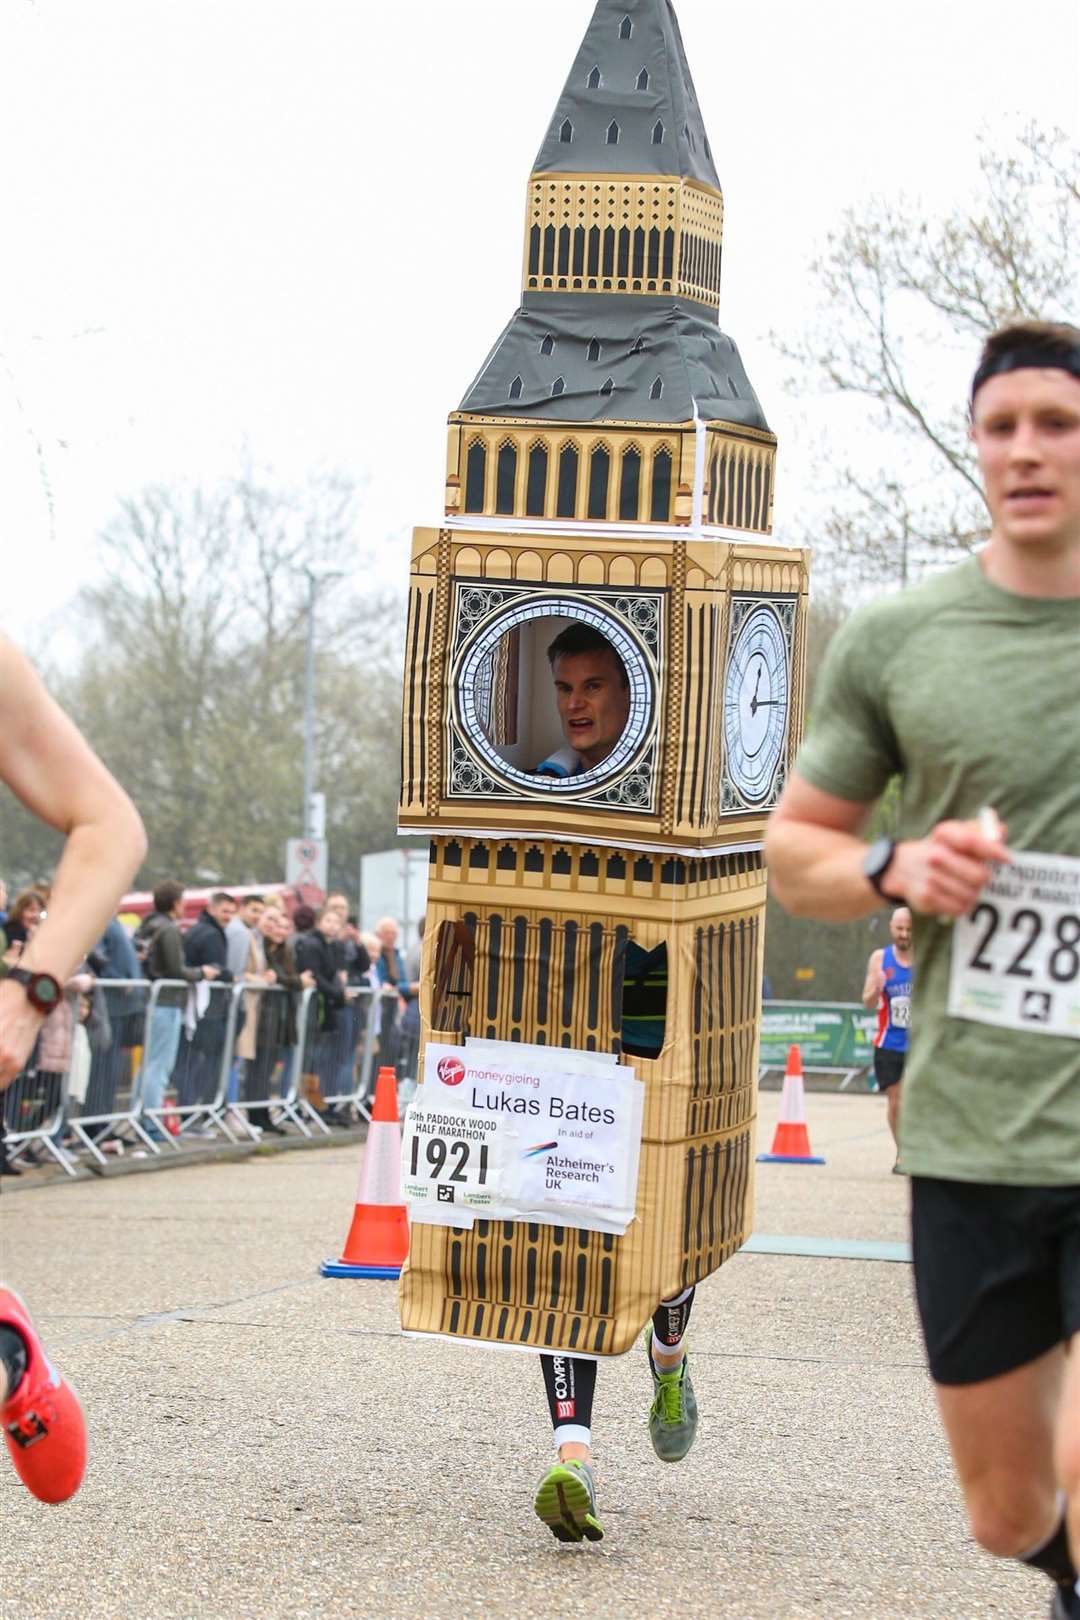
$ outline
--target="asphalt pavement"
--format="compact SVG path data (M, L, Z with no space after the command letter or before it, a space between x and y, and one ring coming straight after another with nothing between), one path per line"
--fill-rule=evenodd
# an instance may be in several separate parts
M531 1514L532 1489L552 1454L540 1373L534 1357L400 1336L393 1283L322 1280L318 1262L340 1250L352 1211L361 1147L336 1142L328 1147L20 1190L0 1207L0 1275L26 1297L54 1358L78 1387L91 1422L91 1466L79 1496L58 1509L37 1504L0 1457L0 1615L5 1620L293 1620L455 1620L729 1616L739 1620L982 1620L1041 1620L1048 1608L1048 1582L982 1554L968 1537L923 1362L906 1262L743 1252L699 1289L689 1336L702 1419L697 1445L678 1467L656 1460L645 1428L651 1389L642 1350L601 1366L594 1426L603 1544L561 1549ZM893 1247L906 1240L906 1180L889 1174L893 1155L878 1097L816 1094L807 1099L812 1144L825 1166L758 1166L756 1233L773 1239L839 1239ZM768 1144L779 1098L762 1095L761 1143Z

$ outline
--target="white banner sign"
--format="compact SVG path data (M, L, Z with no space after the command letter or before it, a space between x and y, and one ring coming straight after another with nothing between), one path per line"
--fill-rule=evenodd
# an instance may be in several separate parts
M413 1220L468 1227L476 1217L559 1224L622 1234L634 1215L645 1088L628 1067L617 1064L612 1055L485 1041L454 1047L429 1044L426 1050L423 1083L406 1115L402 1164L403 1192Z
M1009 1028L1077 1039L1080 1035L1080 859L1024 852L1007 865L996 867L974 910L954 925L948 1011L951 1016Z

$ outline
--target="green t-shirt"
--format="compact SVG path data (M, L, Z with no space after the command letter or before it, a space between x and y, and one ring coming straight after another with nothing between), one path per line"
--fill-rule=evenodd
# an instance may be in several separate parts
M986 804L1004 820L1011 850L1080 857L1080 600L1019 597L990 583L974 557L940 576L855 612L831 644L796 769L812 786L856 803L876 800L893 774L902 776L898 838L922 838L943 818L972 818ZM915 988L901 1118L901 1164L909 1173L960 1180L1039 1185L1080 1184L1080 1039L985 1024L946 1013L952 950L952 925L918 914L914 920Z

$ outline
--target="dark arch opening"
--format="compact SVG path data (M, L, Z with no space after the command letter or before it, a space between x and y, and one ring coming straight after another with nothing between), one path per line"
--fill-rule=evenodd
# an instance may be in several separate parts
M476 440L468 447L466 466L466 479L465 508L466 512L482 512L484 507L484 493L486 473L486 449L482 441Z
M512 442L505 442L498 451L496 475L496 512L502 515L512 514L514 510L516 475L517 471L517 451Z
M610 453L604 445L597 445L591 453L588 501L588 515L590 519L604 520L607 516L607 504L610 469Z

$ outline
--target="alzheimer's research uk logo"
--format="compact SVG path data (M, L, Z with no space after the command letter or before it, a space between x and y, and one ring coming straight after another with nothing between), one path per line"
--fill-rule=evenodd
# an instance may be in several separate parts
M437 1068L437 1075L441 1082L449 1086L456 1086L463 1082L466 1072L465 1065L458 1059L446 1055L438 1061Z

